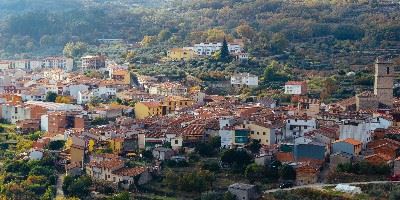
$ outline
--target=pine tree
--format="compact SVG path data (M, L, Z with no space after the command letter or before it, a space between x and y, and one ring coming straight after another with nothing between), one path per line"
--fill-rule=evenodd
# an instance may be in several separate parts
M227 44L226 38L224 38L221 50L220 51L220 58L219 60L223 62L230 62L231 59L230 54L228 47L228 42Z

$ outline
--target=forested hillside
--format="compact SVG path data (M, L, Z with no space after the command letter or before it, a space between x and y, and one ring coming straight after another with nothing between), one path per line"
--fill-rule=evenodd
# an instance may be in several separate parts
M1 21L0 26L0 58L19 57L28 57L40 55L61 54L65 43L72 41L81 41L92 45L100 38L122 38L131 43L143 41L147 49L141 50L155 55L171 47L182 46L205 41L210 42L221 41L224 36L228 38L248 38L247 49L253 57L275 57L293 65L308 69L329 69L346 66L350 64L365 64L371 61L362 57L383 53L399 46L400 36L400 20L399 4L380 1L348 1L342 0L318 1L238 0L179 0L171 1L155 0L149 1L129 0L125 1L87 0L61 0L56 2L45 0L30 1L26 0L13 1L9 0L0 0Z

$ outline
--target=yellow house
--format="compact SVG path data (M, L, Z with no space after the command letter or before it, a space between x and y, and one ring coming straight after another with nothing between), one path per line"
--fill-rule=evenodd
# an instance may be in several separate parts
M252 122L248 124L245 124L245 128L250 130L250 139L259 140L261 145L270 145L275 143L275 135L271 132L274 132L270 130L273 130L267 126L269 125L264 125L260 123L254 122Z
M109 141L110 147L112 150L114 154L118 154L122 153L123 149L123 147L124 139L122 138L114 138Z
M165 105L167 109L168 114L169 113L176 110L178 108L182 108L186 107L191 106L194 104L194 101L191 99L178 96L169 96L167 97L166 97L163 103L164 107Z
M129 85L131 82L131 75L129 71L130 70L120 69L118 70L113 70L111 77L114 80L123 82L125 84Z
M162 106L159 102L139 102L135 104L135 118L138 119L144 119L150 116L158 116L165 115L166 113L166 108Z
M167 59L171 61L175 61L188 60L193 59L196 55L196 54L192 49L182 48L171 48L167 53Z

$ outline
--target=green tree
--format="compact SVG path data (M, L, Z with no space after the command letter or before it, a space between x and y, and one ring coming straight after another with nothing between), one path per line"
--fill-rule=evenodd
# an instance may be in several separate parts
M232 168L234 170L238 172L242 172L245 168L247 165L251 163L252 157L244 150L228 149L230 150L225 151L221 157L221 161L226 164L230 165Z
M64 48L63 52L64 56L71 58L79 58L83 56L87 51L88 50L88 46L86 43L82 42L78 42L74 43L75 42L68 42L64 47Z
M247 166L245 172L245 177L251 182L249 183L254 183L256 181L261 181L265 176L265 171L264 167L254 163Z
M220 194L216 192L212 191L208 191L206 192L205 192L201 194L201 198L199 199L204 200L216 200L220 199Z
M47 92L45 99L45 101L50 102L55 102L58 95L56 94L58 93L52 92Z
M67 196L76 197L82 198L87 196L88 194L89 196L89 188L91 187L92 183L91 178L86 176L78 177L66 176L64 179L63 185L62 187L64 192Z
M41 200L50 200L54 199L54 195L55 193L52 187L48 187L46 191L40 199Z
M224 193L223 200L236 200L236 196L230 192L228 191Z
M255 139L253 139L249 145L248 148L253 154L255 154L259 153L261 146L260 141Z
M60 150L64 147L65 141L59 140L54 140L56 141L51 141L48 146L48 149L51 150Z
M231 60L230 52L229 51L228 44L226 40L226 38L224 38L221 49L219 53L219 61L224 62L230 62Z
M281 53L288 47L289 43L289 42L286 38L284 34L280 33L277 33L273 35L271 40L270 43L270 50L274 53Z
M285 180L295 180L296 176L296 173L293 167L289 165L285 164L286 165L282 165L279 171L280 177Z
M168 29L164 29L160 31L158 35L158 40L161 42L165 41L171 38L172 36L172 34Z

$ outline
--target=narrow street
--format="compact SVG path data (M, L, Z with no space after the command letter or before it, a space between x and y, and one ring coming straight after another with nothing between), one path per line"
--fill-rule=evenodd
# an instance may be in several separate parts
M62 187L64 179L64 174L59 174L58 177L56 187L56 197L64 197L64 195Z

